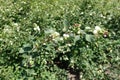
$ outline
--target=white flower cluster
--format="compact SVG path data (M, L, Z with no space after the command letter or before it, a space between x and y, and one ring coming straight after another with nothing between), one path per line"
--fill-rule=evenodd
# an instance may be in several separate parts
M100 33L102 29L98 26L95 26L95 28L93 32L94 34L98 34L99 31Z
M9 33L9 34L13 32L12 28L7 25L5 25L4 28L3 32L5 33Z
M62 35L64 36L60 36L60 33L55 31L56 32L54 32L49 36L51 37L53 41L58 42L59 41L63 41L65 38L65 40L69 38L70 36L71 35L66 33L64 34Z
M57 32L53 32L50 36L54 39L55 38L61 35Z
M70 37L69 34L63 34L64 39L68 39Z
M102 14L101 13L100 17L105 19L106 17Z
M91 28L87 26L88 27L85 27L86 30L90 30Z
M35 31L39 31L40 33L40 29L39 27L35 22L34 24L34 29Z
M10 45L13 45L13 41L9 41Z
M12 26L14 26L18 32L20 31L20 27L18 23L12 23Z

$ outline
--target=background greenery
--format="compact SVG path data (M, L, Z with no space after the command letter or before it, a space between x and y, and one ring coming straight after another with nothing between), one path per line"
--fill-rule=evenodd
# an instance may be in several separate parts
M120 4L120 0L0 0L0 80L67 80L67 74L70 69L80 72L80 76L81 80L114 80L112 79L120 80Z

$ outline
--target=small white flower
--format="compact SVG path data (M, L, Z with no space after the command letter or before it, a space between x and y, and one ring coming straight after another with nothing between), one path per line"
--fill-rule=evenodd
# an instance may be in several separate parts
M62 50L59 46L58 51L62 51Z
M81 12L81 14L84 14L84 12Z
M63 37L66 39L70 37L68 34L63 34Z
M111 20L113 18L109 17L108 20Z
M4 39L0 38L0 42L1 41Z
M61 35L57 32L54 32L55 37L56 36L57 36Z
M32 60L32 56L31 57L30 55L29 60Z
M98 32L99 31L95 30L94 29L93 34L97 34Z
M57 42L57 40L53 38L52 40L55 42Z
M99 26L95 26L95 30L100 31L101 31L101 28Z
M46 43L43 43L43 45L46 45Z
M105 19L106 17L102 14L101 13L100 17Z
M65 44L70 47L71 46L73 45L70 44Z
M12 25L17 26L18 26L18 23L15 23Z
M89 27L85 27L85 29L92 29Z
M33 29L36 31L40 31L40 30L39 26L38 26Z
M40 30L39 26L35 23L34 24L34 30L36 31L40 31Z
M103 14L100 14L100 17L103 17Z
M80 34L81 33L79 29L77 33L78 34Z
M63 37L60 37L60 41L63 41Z
M18 33L20 31L20 27L18 25L17 29Z
M12 23L12 24L16 29L18 32L20 29L20 27L18 23Z
M12 33L12 29L10 28L4 28L4 31L2 32L7 33Z
M90 46L86 45L87 48Z
M107 17L103 16L104 19Z
M95 34L99 34L97 33L102 31L102 30L99 26L95 26L95 28L93 32Z
M61 38L59 35L51 39L55 42L59 42L60 40L60 42L64 40L62 36Z
M5 33L10 31L10 30L6 28L5 30L4 28L4 31Z
M50 36L52 36L52 38L55 38L61 35L57 32L52 33Z
M72 59L71 62L72 63L76 62Z
M81 80L83 76L84 75L80 75ZM84 78L84 80L85 80L85 79Z
M94 14L91 13L88 15L92 16Z
M13 43L14 42L10 41L10 44L13 45Z
M99 75L100 74L102 73L102 70L99 70L97 71Z

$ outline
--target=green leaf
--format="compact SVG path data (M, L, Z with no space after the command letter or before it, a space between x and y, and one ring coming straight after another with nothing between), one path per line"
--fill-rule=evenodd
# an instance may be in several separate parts
M20 47L19 53L24 53L24 50L21 48Z
M86 34L85 37L86 41L91 42L93 38L93 35Z
M29 75L36 75L35 70L33 69L28 69L26 70Z
M34 80L34 77L28 77L28 80Z
M68 30L69 24L67 18L66 20L66 16L63 21L63 27L64 25L63 32L64 32Z
M46 30L45 29L45 34L50 34L55 32L55 29L51 28Z
M23 44L23 49L25 52L29 52L28 51L32 50L32 45L30 44L26 44L24 46Z
M80 38L80 35L76 35L74 39L74 43L76 43L76 40L77 42Z

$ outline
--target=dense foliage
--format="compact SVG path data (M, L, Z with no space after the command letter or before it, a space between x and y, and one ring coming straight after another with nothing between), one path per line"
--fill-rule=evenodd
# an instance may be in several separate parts
M120 0L0 0L0 80L67 80L67 73L71 70L79 72L81 80L107 80L120 79L120 4Z

